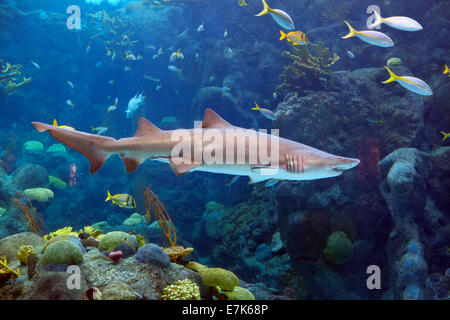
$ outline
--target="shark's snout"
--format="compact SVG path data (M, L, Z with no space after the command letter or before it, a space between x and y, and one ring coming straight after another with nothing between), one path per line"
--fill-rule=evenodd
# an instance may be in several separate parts
M333 169L340 170L348 170L353 168L357 166L360 162L360 160L359 159L349 158L340 158L338 163L333 167Z

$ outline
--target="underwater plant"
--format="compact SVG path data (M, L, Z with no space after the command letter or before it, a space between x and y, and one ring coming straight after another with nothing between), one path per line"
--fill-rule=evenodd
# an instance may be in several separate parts
M17 198L13 197L11 200L14 206L24 214L19 217L23 218L28 225L29 230L41 236L45 235L47 232L44 221L41 215L33 206L30 200L22 195L26 200L26 204L22 202Z
M284 82L275 89L278 91L285 89L301 93L303 93L305 89L317 87L317 85L326 80L323 76L329 77L329 88L333 88L333 75L331 69L334 64L341 58L335 53L330 58L330 49L324 46L324 43L319 42L315 44L310 43L311 52L308 46L295 46L291 44L290 45L292 52L284 51L282 55L293 60L293 62L287 66L285 66L280 78Z

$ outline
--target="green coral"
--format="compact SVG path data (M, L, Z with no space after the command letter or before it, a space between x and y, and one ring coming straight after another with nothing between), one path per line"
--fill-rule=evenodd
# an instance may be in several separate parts
M171 285L168 286L163 289L163 293L161 296L161 300L200 300L200 294L199 287L189 279L183 279L185 280L180 280Z
M44 239L48 241L49 240L57 236L61 236L62 235L78 237L78 233L73 231L72 232L72 227L64 227L59 229L44 236Z
M233 272L220 268L203 268L198 271L201 276L203 281L207 286L212 287L219 287L225 291L232 291L235 287L239 286L239 280L237 276Z
M353 244L344 232L340 231L333 231L329 236L327 240L325 249L324 250L324 255L327 260L331 263L338 265L343 264L347 262L352 258L353 252Z
M132 237L132 236L124 232L120 231L114 231L108 233L104 235L100 241L99 246L99 250L113 251L116 246L123 243L127 244L129 246L135 250L137 250L136 245L136 243Z
M386 65L389 67L402 65L402 59L397 57L392 57L387 60Z
M67 151L65 146L61 144L53 144L45 151L48 153L56 153L54 152L66 153Z
M5 214L7 210L1 207L0 208L0 217L1 217ZM0 184L1 186L1 182Z
M28 151L43 152L44 150L44 146L41 142L33 140L32 140L24 143L23 148L24 150Z
M4 65L2 60L0 60L0 93L4 92L5 94L10 95L14 93L14 91L23 86L24 86L32 81L32 77L28 78L22 75L22 71L23 66L19 64L15 65L12 65L6 61L6 65ZM22 77L21 83L17 78Z
M145 238L142 235L138 234L135 238L138 244L139 249L140 248L144 245L146 244Z
M57 189L63 189L67 187L67 183L66 183L62 180L54 176L50 175L48 176L49 184L49 185Z
M284 89L301 92L305 89L317 87L317 84L326 79L322 77L327 77L330 83L329 88L333 87L333 78L332 67L340 58L335 52L331 58L330 55L330 49L324 46L324 43L320 42L316 44L310 43L311 50L305 45L295 46L291 44L290 45L292 52L287 51L283 52L283 56L287 57L293 60L291 64L285 67L280 77L283 82L277 87L276 91ZM311 54L312 51L315 55Z
M30 200L39 202L44 203L48 202L51 199L53 199L54 195L53 191L49 189L45 188L33 188L29 189L25 189L24 191L24 195Z
M68 240L62 240L51 244L46 248L40 261L40 264L44 265L53 264L67 264L72 265L79 264L83 262L83 255L81 249L77 245L72 242Z
M138 213L133 213L130 217L123 221L122 225L131 226L137 225L141 223L143 221L143 217Z
M223 205L214 201L209 201L205 206L205 212L209 213L210 212L224 212L226 211L226 207Z
M236 287L231 291L224 291L224 293L228 300L255 300L255 298L253 294L248 290L244 288L240 287Z

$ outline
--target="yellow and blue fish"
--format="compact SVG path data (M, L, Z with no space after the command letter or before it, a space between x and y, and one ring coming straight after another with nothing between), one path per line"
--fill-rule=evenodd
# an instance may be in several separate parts
M422 80L418 78L409 76L398 76L393 73L386 65L385 67L388 71L390 75L390 78L385 81L381 82L384 83L388 83L396 81L397 82L402 86L408 90L415 93L426 96L429 96L433 94L433 92L430 86Z
M390 47L394 46L394 42L390 37L383 33L376 31L370 30L358 31L353 28L347 21L344 21L346 25L347 25L349 29L349 33L341 38L345 39L350 38L354 36L358 37L363 41L372 45L383 47Z
M277 23L279 25L283 28L287 30L293 30L295 29L295 25L291 17L285 12L279 9L273 9L269 7L265 0L262 0L263 5L264 7L262 11L258 14L255 16L262 16L268 14L270 14L272 17Z

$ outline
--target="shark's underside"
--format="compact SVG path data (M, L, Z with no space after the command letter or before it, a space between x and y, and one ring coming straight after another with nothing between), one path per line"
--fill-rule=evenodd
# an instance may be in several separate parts
M360 163L358 159L336 156L290 140L233 126L227 122L210 109L206 109L201 128L172 130L161 130L144 118L140 118L138 130L134 137L118 139L72 130L38 122L32 123L38 132L48 131L55 139L84 155L90 162L90 170L92 174L99 170L110 155L118 153L124 162L128 172L134 171L147 159L168 162L177 175L182 175L194 171L202 171L235 175L249 176L253 183L270 179L295 180L311 180L337 176L345 170L355 167Z

